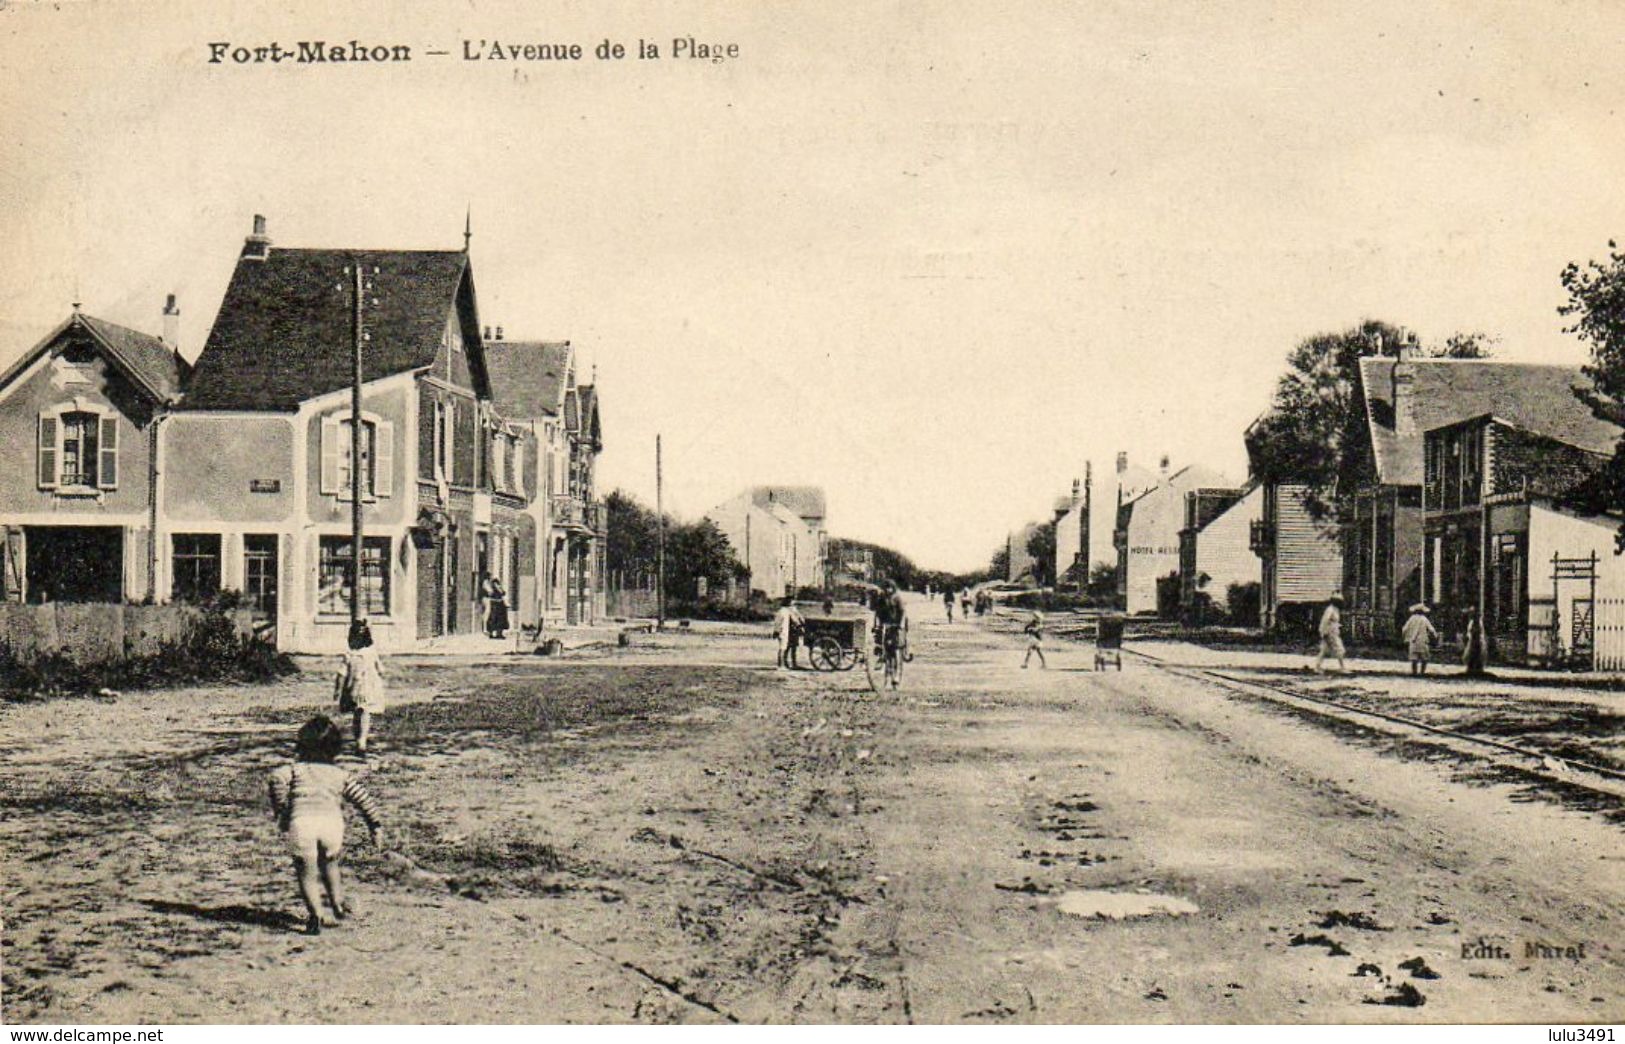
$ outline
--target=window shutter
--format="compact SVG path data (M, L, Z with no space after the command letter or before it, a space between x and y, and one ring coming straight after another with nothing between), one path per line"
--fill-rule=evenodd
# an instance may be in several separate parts
M321 458L320 477L320 491L324 494L337 494L339 490L339 455L341 450L339 426L336 414L322 417L320 431L320 454Z
M456 398L449 398L445 401L446 421L443 436L445 441L444 456L445 461L444 476L447 483L456 483L457 471L455 454L456 440L455 434L458 416L458 404Z
M393 423L380 421L374 426L373 467L373 490L376 497L391 497L393 490Z
M521 434L513 441L513 448L511 474L510 480L515 493L521 496L525 496L524 439Z
M104 416L100 418L98 484L99 488L110 490L118 488L118 420L116 416Z
M38 438L38 484L43 488L55 488L58 483L58 418L43 415L39 417Z
M430 480L435 479L436 444L435 436L436 399L432 388L427 385L419 385L418 409L417 413L419 478Z

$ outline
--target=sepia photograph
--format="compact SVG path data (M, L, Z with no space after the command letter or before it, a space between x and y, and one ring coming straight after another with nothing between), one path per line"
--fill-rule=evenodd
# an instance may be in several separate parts
M1625 92L1625 6L1608 0L839 2L0 0L0 1021L14 1027L126 1027L135 1036L11 1035L9 1039L158 1041L189 1028L507 1026L1087 1026L1427 1027L1429 1036L1523 1026L1528 1039L1608 1042L1625 1016Z

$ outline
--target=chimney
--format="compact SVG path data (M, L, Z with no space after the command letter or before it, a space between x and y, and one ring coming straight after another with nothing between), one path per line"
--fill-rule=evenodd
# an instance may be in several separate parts
M1161 479L1166 480L1169 474L1170 466L1170 457L1165 453L1160 459L1160 475Z
M1404 436L1413 436L1417 435L1413 390L1416 364L1410 361L1408 357L1402 356L1394 362L1391 372L1391 393L1395 433Z
M178 348L178 329L180 316L175 293L167 294L167 300L162 315L162 328L161 338L164 344L172 349Z
M1126 451L1118 451L1116 459L1116 471L1119 476L1123 475L1126 471L1128 466L1128 456Z
M1072 483L1070 502L1071 506L1075 508L1081 501L1081 481L1075 478Z
M269 256L271 241L266 229L266 218L262 215L256 214L253 218L253 232L246 238L241 258L263 260Z
M488 325L483 328L482 335L484 341L489 342L493 339L493 332L491 326Z
M499 325L495 329L495 340L500 341L504 339L503 327Z

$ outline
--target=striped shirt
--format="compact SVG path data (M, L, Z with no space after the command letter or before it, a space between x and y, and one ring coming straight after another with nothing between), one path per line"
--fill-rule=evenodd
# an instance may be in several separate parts
M272 809L282 823L308 816L342 816L342 802L348 801L353 804L371 829L376 829L382 820L377 804L360 781L352 778L338 766L322 762L293 762L274 769L269 778L269 793Z

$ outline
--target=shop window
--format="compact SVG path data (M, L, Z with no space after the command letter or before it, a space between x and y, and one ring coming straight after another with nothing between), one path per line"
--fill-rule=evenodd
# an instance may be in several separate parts
M324 536L320 539L318 611L324 614L345 614L349 612L352 580L351 539L347 536ZM360 598L362 614L372 616L388 615L390 610L390 573L389 569L390 539L386 537L366 537L363 543Z
M221 582L221 536L217 534L179 534L172 535L172 595L174 600L196 604L206 602L219 593Z

